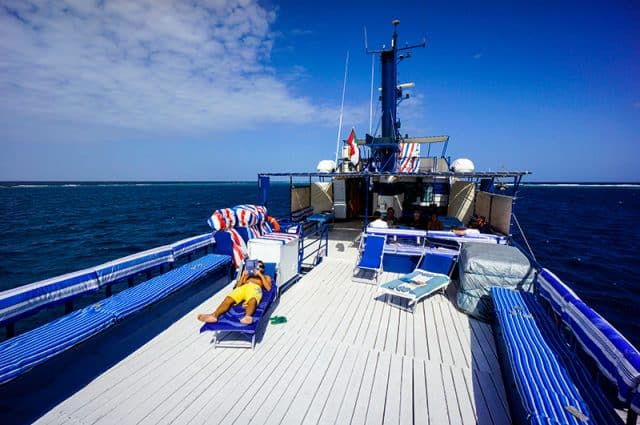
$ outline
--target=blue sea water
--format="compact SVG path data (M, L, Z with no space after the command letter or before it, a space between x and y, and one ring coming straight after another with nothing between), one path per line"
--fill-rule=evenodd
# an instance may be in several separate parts
M257 189L255 182L219 183L0 183L0 290L6 289L80 269L209 231L206 221L213 209L256 201ZM640 205L640 186L531 185L522 187L515 205L515 213L538 260L571 286L584 300L618 328L636 347L640 347L640 265L638 253ZM270 192L273 216L285 215L288 201L287 185L274 184Z

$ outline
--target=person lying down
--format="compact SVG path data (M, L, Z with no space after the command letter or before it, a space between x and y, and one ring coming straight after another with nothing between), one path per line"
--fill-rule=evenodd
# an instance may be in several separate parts
M251 270L248 266L243 272L240 278L237 282L232 292L227 295L223 301L213 313L209 314L198 314L197 319L206 323L215 323L221 315L227 312L230 308L236 304L243 303L246 310L244 316L239 321L244 324L251 324L253 320L253 315L262 298L262 290L271 291L272 285L270 276L264 274L264 263L259 260L256 268Z

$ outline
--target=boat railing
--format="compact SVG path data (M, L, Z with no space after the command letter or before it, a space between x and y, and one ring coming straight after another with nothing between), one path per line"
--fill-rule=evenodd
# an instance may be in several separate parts
M4 326L6 338L16 336L15 325L18 320L31 316L42 310L64 304L64 313L68 314L74 310L74 300L99 291L105 287L105 297L111 297L113 285L126 281L129 287L135 286L136 281L149 280L155 272L161 274L172 268L181 260L191 261L194 255L200 250L204 256L215 242L211 232L181 240L171 244L155 248L121 258L93 267L47 279L0 292L0 326Z
M321 261L322 257L328 255L328 224L321 222L312 222L313 226L303 226L299 239L299 273L303 272L305 269L309 269L314 267Z
M534 287L534 291L557 327L567 345L588 369L593 380L614 404L627 411L627 423L635 424L640 410L640 352L612 325L598 313L583 302L576 293L559 278L546 268L539 268Z

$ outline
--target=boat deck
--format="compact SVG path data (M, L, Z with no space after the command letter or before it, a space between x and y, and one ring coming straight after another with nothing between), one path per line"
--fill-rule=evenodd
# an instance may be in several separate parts
M376 287L350 281L356 253L349 232L337 231L332 236L329 257L283 294L273 314L287 317L288 323L267 326L255 349L213 348L210 344L212 333L198 334L197 312L211 311L224 297L224 289L195 308L46 412L36 423L192 423L339 424L346 423L425 424L456 423L508 424L510 419L491 327L457 311L447 297L437 294L420 302L414 315L375 298ZM395 274L383 273L381 281L396 278Z

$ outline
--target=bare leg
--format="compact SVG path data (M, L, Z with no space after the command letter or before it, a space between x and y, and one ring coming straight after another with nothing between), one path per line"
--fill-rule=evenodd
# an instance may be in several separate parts
M224 300L215 311L214 313L210 314L200 314L197 316L198 320L208 323L213 323L217 322L218 317L226 312L233 306L235 302L232 298L227 296Z
M257 301L255 298L251 298L247 303L247 305L245 315L241 320L240 318L240 322L244 324L251 324L253 319L252 318L252 317L256 310L257 306Z

